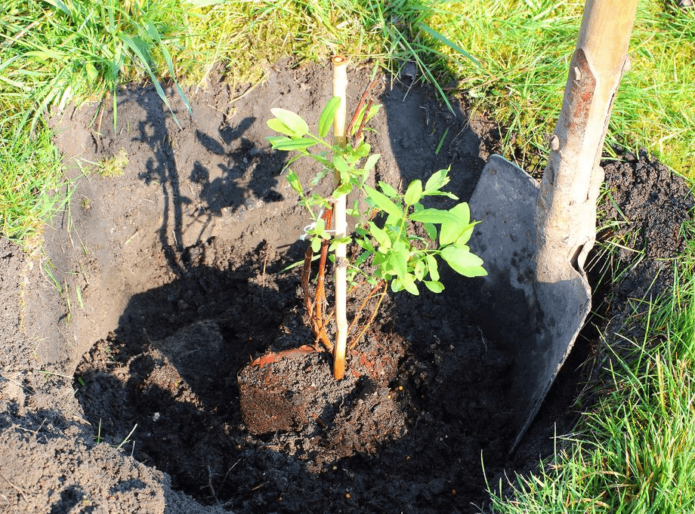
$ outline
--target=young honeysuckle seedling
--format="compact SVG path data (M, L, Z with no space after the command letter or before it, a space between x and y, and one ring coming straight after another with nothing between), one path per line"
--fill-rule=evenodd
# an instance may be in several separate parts
M267 137L275 150L297 152L286 165L288 183L299 196L299 204L307 210L312 222L301 237L309 241L302 280L306 305L316 339L334 353L334 376L340 380L345 364L335 362L337 353L326 330L329 319L324 315L326 298L323 284L327 255L341 245L356 244L360 249L349 262L341 262L342 258L331 258L335 267L348 266L347 279L354 287L358 285L358 276L373 287L349 329L354 327L368 300L380 292L381 296L369 319L358 335L354 336L349 346L355 345L373 319L389 284L394 292L404 290L414 295L420 294L419 283L436 294L444 291L444 285L440 280L438 259L444 260L455 272L467 277L485 276L483 261L471 252L467 244L477 222L471 220L468 203L462 202L447 210L425 207L423 202L427 197L444 196L457 201L457 196L442 189L449 183L448 170L437 171L424 183L420 180L412 181L402 194L390 185L380 181L375 189L366 183L380 156L371 152L371 147L361 136L363 125L378 112L378 106L359 106L344 141L329 143L325 141L342 101L338 96L329 101L319 119L317 135L312 134L307 123L296 113L278 108L270 110L275 117L268 122L269 127L283 135ZM340 224L333 211L336 202L357 190L361 191L369 208L362 210L357 200L346 213L358 220L354 234L337 235L330 225ZM301 157L308 157L320 163L322 168L305 187L290 166ZM309 285L309 271L313 255L321 252L315 292L312 300ZM324 197L312 191L329 175L335 178L331 196ZM427 237L418 235L417 224L422 226ZM347 301L335 294L336 304Z

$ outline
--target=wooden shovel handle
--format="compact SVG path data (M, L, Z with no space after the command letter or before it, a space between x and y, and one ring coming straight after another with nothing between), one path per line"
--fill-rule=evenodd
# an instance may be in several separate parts
M620 82L627 60L628 47L635 19L638 0L587 0L577 43L577 51L582 50L596 81L592 111L589 115L586 138L584 147L596 154L594 164L597 165L600 157L613 99ZM566 90L570 87L569 82L575 79L571 69Z
M595 240L595 205L603 175L599 163L613 100L627 62L627 52L638 0L587 0L576 49L571 62L560 117L550 143L551 149L539 196L536 219L538 252L537 257L537 278L539 282L555 282L572 278L572 267L578 271L582 268L586 257ZM562 266L568 262L573 266Z

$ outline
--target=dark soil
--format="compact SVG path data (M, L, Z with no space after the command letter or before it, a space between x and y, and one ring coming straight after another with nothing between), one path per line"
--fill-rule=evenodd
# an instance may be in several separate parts
M685 221L690 219L690 213L694 204L690 186L660 162L650 159L644 151L638 158L632 154L626 155L626 162L616 162L605 165L607 189L612 200L605 203L608 224L618 224L601 235L605 239L616 238L623 247L617 250L618 268L621 280L615 291L619 301L624 301L629 297L642 297L648 294L655 298L673 286L672 259L683 252L686 243L682 226ZM645 281L645 277L653 277L654 283Z
M582 335L519 450L511 457L508 451L519 427L513 425L515 406L508 403L508 373L514 360L468 320L474 305L453 273L443 273L444 294L389 295L366 337L349 356L347 379L333 381L327 353L310 353L249 370L249 361L269 350L280 351L313 343L304 312L298 272L278 273L303 257L304 245L296 240L307 222L281 172L285 156L271 152L265 140L270 106L298 110L313 126L330 91L330 71L319 66L295 69L284 63L271 73L268 82L235 101L247 88L232 89L214 80L205 91L189 92L196 117L176 127L152 89L122 91L118 112L119 130L114 134L110 109L95 106L55 121L57 141L67 157L97 161L126 148L130 161L122 177L103 179L94 174L79 179L70 216L63 216L46 236L45 250L58 281L65 285L62 296L45 278L46 259L29 269L12 245L0 246L0 279L13 283L2 295L23 295L26 305L23 316L30 337L21 336L19 322L3 345L19 344L4 364L8 381L2 395L9 412L0 422L6 454L22 460L29 450L40 460L43 448L24 444L41 433L74 449L46 454L44 468L56 461L56 479L8 469L0 457L3 477L58 513L90 501L96 512L134 512L139 501L147 512L424 512L477 512L487 504L481 457L490 481L532 469L553 450L553 436L570 430L578 414L570 408L588 373L581 366L596 340L590 329ZM462 103L454 116L438 104L433 93L410 84L407 76L402 83L383 80L374 92L385 107L369 137L381 157L375 177L400 187L451 164L451 191L468 199L487 157L496 147L499 129L482 117L471 117ZM615 286L605 280L595 301L607 313L624 309L629 298L644 296L656 273L668 288L669 262L684 244L679 229L693 203L684 182L644 156L606 165L608 188L622 215L608 198L603 206L608 220L630 220L618 227L637 251L618 254L627 271ZM239 387L255 386L256 402L281 403L291 414L279 420L280 431L243 417ZM83 462L108 462L111 469L126 469L104 489L94 484ZM351 71L351 99L354 105L369 81L367 70ZM265 384L278 380L294 395L272 399ZM25 368L58 374L25 379L6 370ZM27 270L25 291L9 278L21 268ZM0 482L1 492L16 501L20 513L21 494ZM313 167L292 166L304 179L314 172ZM364 290L350 301L354 312ZM19 320L19 309L2 315ZM448 128L440 154L434 151ZM77 287L85 305L78 309Z

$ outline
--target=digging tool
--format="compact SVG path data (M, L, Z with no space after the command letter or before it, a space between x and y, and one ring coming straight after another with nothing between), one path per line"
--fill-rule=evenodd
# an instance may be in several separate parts
M494 314L480 325L515 357L511 370L510 404L518 406L520 428L511 451L515 450L532 421L571 349L591 307L591 291L583 266L595 241L596 203L604 173L599 164L613 100L623 73L629 66L627 52L638 0L587 0L577 45L571 61L561 112L555 131L550 140L550 154L541 185L517 166L498 156L491 157L485 167L470 202L472 218L481 220L471 241L472 250L485 261L489 275L480 281L478 293L484 309Z

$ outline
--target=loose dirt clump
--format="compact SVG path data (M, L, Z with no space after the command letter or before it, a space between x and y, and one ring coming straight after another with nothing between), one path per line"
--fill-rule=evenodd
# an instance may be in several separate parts
M329 355L321 352L299 353L288 359L269 359L249 376L248 364L258 357L315 343L306 324L299 270L282 271L303 257L305 245L299 238L308 223L282 173L285 156L271 151L266 140L271 107L291 108L314 125L330 92L330 70L319 66L295 68L281 62L253 92L245 86L232 90L217 78L204 90L188 92L195 117L188 120L180 100L172 99L182 127L176 125L151 87L119 91L117 129L109 106L96 105L55 118L56 140L76 181L71 206L46 233L43 256L26 257L8 241L0 241L0 277L3 321L0 396L0 490L11 512L185 512L477 512L487 501L481 456L490 479L530 468L551 451L554 425L568 430L576 415L570 411L589 342L580 340L517 454L507 454L517 431L508 375L514 359L468 319L472 305L455 274L443 272L444 294L388 295L377 318L349 357L347 379L336 383L331 377ZM432 92L411 84L381 80L375 91L384 108L368 138L380 157L375 178L398 187L451 165L451 190L465 201L470 196L483 165L499 139L498 127L456 102L456 115L439 105ZM607 170L609 189L622 214L610 211L609 218L639 223L635 182L647 175L657 195L644 197L661 213L674 212L632 244L648 246L631 283L623 286L621 297L632 298L653 278L651 265L680 249L677 228L691 206L685 186L652 161L624 161ZM103 178L96 173L100 163L116 155L128 156L122 176ZM356 104L370 77L367 69L351 71L350 101ZM290 394L269 398L266 384L278 380ZM256 400L242 405L239 387L253 387ZM356 312L366 287L356 291L349 308ZM304 180L316 170L292 166ZM268 413L270 404L282 406L278 414ZM676 193L685 195L674 204L668 199Z

